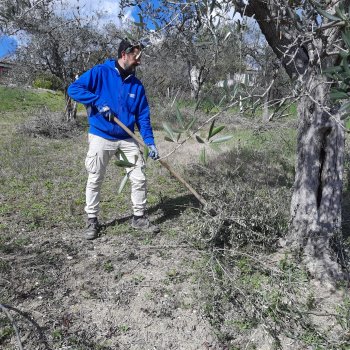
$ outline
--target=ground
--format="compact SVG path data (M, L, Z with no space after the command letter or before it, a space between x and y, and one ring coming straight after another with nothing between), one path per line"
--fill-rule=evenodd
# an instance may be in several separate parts
M196 266L202 263L203 256L186 238L186 229L178 216L187 208L183 204L196 206L186 191L158 165L149 163L150 201L149 212L151 219L161 226L161 232L156 236L134 230L129 226L130 212L129 187L118 198L116 190L121 179L120 170L111 164L103 191L102 220L107 223L100 237L92 242L84 240L85 215L83 211L84 185L86 176L83 165L86 148L86 133L82 132L73 138L61 140L42 138L19 137L16 133L6 141L2 149L10 163L2 185L6 192L1 195L3 218L1 222L3 231L0 262L1 272L2 303L17 325L23 347L29 349L223 349L203 311L198 283L198 270ZM13 349L19 343L9 319L2 313L0 341L4 349ZM158 181L163 183L155 190L151 184ZM166 188L170 184L171 192Z
M201 257L197 250L180 240L171 238L164 232L165 224L162 232L157 237L152 237L126 229L125 235L109 235L107 228L102 237L92 242L87 242L81 238L81 231L70 231L62 232L56 229L49 231L37 231L30 244L22 250L20 260L15 254L7 254L2 257L11 265L11 274L1 281L2 285L11 296L9 302L20 311L25 312L26 316L13 315L18 323L24 348L67 349L221 349L207 319L203 315L198 299L199 288L194 281L194 272L192 267ZM5 349L14 348L16 341L14 337L11 342L6 345ZM22 232L18 237L26 237L26 233ZM37 328L30 320L37 322Z
M63 125L56 114L47 110L30 114L16 111L2 111L0 122L0 290L0 348L6 350L18 348L23 344L23 349L82 350L136 349L221 350L322 350L349 350L350 305L346 280L332 286L313 280L294 255L277 244L287 230L289 202L293 180L295 129L293 122L264 126L227 129L235 136L219 153L209 152L207 166L197 163L203 145L191 140L166 160L209 201L218 215L213 216L199 205L195 198L159 164L151 160L147 162L148 192L148 213L152 221L160 226L161 232L155 235L135 231L130 227L131 209L129 184L120 194L116 193L124 171L111 162L102 190L101 219L105 225L100 237L92 242L82 239L85 225L84 192L86 177L84 162L87 146L86 124ZM164 141L164 132L157 127L156 140L162 156L170 153L175 144ZM348 208L348 181L345 182L344 208ZM344 214L344 232L348 232L347 220Z

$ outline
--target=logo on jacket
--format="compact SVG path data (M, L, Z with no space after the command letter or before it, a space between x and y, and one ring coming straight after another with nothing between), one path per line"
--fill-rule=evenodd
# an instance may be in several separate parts
M136 95L132 93L129 93L129 97L131 98L135 98Z

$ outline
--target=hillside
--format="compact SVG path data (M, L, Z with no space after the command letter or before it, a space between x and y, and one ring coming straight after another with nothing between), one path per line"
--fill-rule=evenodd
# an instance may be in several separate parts
M217 153L209 151L207 166L198 161L202 145L190 140L167 160L199 191L216 211L216 216L211 215L208 208L201 208L193 197L157 162L147 161L149 215L162 229L156 236L135 232L129 225L131 214L128 184L121 194L116 193L124 171L111 163L102 192L102 219L105 225L101 237L89 243L82 238L85 221L84 207L86 175L84 161L87 148L86 122L82 114L76 124L63 125L60 112L64 104L62 95L45 91L0 88L0 163L0 289L0 347L5 350L17 348L22 344L24 349L121 350L172 349L181 350L306 349L343 350L350 349L350 305L348 285L344 280L332 285L312 279L300 263L300 258L280 245L288 229L289 205L294 176L296 125L294 118L263 124L258 118L240 122L232 111L225 113L226 133L232 133L235 137ZM171 152L173 144L164 140L164 131L157 127L155 134L161 156ZM158 127L166 116L155 105L154 124ZM348 188L346 184L344 199L345 213L348 207ZM182 113L186 116L193 111L184 105ZM344 233L347 240L348 221L344 218ZM200 119L206 118L205 112L197 111ZM47 132L47 128L56 128L54 133Z

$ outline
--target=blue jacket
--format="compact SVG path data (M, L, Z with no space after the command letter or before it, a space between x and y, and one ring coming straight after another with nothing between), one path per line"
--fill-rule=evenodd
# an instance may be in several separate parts
M89 133L111 140L120 140L130 138L128 134L114 122L110 122L99 113L96 106L108 106L116 115L119 120L134 132L135 122L144 141L148 145L154 144L154 138L150 120L150 112L144 88L141 82L133 75L129 75L123 82L115 64L115 60L106 60L103 64L97 65L83 74L74 82L68 87L68 95L78 102L83 104L88 108L89 118Z

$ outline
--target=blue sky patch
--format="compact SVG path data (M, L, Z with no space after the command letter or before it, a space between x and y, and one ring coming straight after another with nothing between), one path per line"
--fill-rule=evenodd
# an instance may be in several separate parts
M17 41L14 39L7 36L3 36L1 37L0 38L0 59L15 52L15 51L17 47Z

